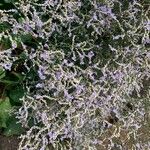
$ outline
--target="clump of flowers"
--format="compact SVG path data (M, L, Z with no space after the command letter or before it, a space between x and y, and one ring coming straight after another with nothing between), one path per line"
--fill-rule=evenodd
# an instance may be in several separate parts
M20 136L21 140L18 150L33 150L60 149L64 150L111 149L150 149L149 137L145 135L146 140L142 141L140 130L148 124L145 118L148 118L150 93L149 89L150 73L150 57L149 46L150 42L149 35L150 31L149 24L149 9L148 2L136 0L132 1L106 0L77 0L71 1L51 0L40 1L36 0L30 1L19 1L13 3L13 8L9 10L0 10L1 22L7 22L10 27L2 31L0 35L1 39L10 41L9 47L2 45L3 49L0 53L0 65L7 70L11 70L14 62L21 59L24 70L20 73L25 76L24 85L26 89L26 93L22 98L22 105L19 110L15 112L19 121L26 129L26 133ZM12 58L12 53L14 50L20 52L20 54L15 54Z

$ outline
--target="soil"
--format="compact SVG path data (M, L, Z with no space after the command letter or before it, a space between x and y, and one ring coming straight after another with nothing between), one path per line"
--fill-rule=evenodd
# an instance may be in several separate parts
M19 140L17 136L5 137L7 136L0 135L0 150L17 150L18 148Z

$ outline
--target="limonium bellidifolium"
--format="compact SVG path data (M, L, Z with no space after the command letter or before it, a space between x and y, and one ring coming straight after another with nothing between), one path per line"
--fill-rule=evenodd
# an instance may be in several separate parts
M19 150L117 150L127 149L146 150L150 149L149 136L149 131L150 92L149 88L150 78L150 17L149 1L143 0L133 0L129 1L113 0L31 0L13 0L11 9L4 9L0 10L0 23L8 22L9 26L0 32L0 66L7 70L11 71L13 64L20 59L27 71L21 73L26 75L25 86L27 91L22 98L22 106L15 113L19 121L26 130L20 137ZM18 48L22 49L21 54L12 57L10 53ZM8 46L4 45L8 42Z

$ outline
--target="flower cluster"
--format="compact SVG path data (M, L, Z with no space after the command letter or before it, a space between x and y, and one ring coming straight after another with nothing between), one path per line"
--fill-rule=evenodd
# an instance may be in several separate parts
M21 135L21 141L19 146L19 150L34 150L59 149L64 150L111 149L134 149L141 150L150 149L149 136L145 135L145 141L141 137L143 128L147 129L150 93L148 84L150 80L150 66L149 37L150 29L149 10L146 0L141 1L139 0L126 1L112 0L74 0L70 1L64 0L43 0L21 1L13 3L15 7L11 10L0 10L1 21L10 23L11 29L3 31L0 35L3 39L9 39L11 45L0 52L0 64L5 69L11 70L11 65L19 58L25 55L24 65L29 73L33 68L37 71L37 78L31 82L29 78L25 83L27 91L26 94L22 99L23 104L19 111L15 112L19 121L27 130L25 134ZM21 55L12 57L11 52L19 46L23 49ZM16 13L19 16L15 17Z

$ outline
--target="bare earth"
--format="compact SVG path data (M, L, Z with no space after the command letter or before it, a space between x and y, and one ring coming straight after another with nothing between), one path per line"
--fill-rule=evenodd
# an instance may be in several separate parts
M17 150L18 146L19 140L17 137L17 136L8 137L0 135L0 150Z

